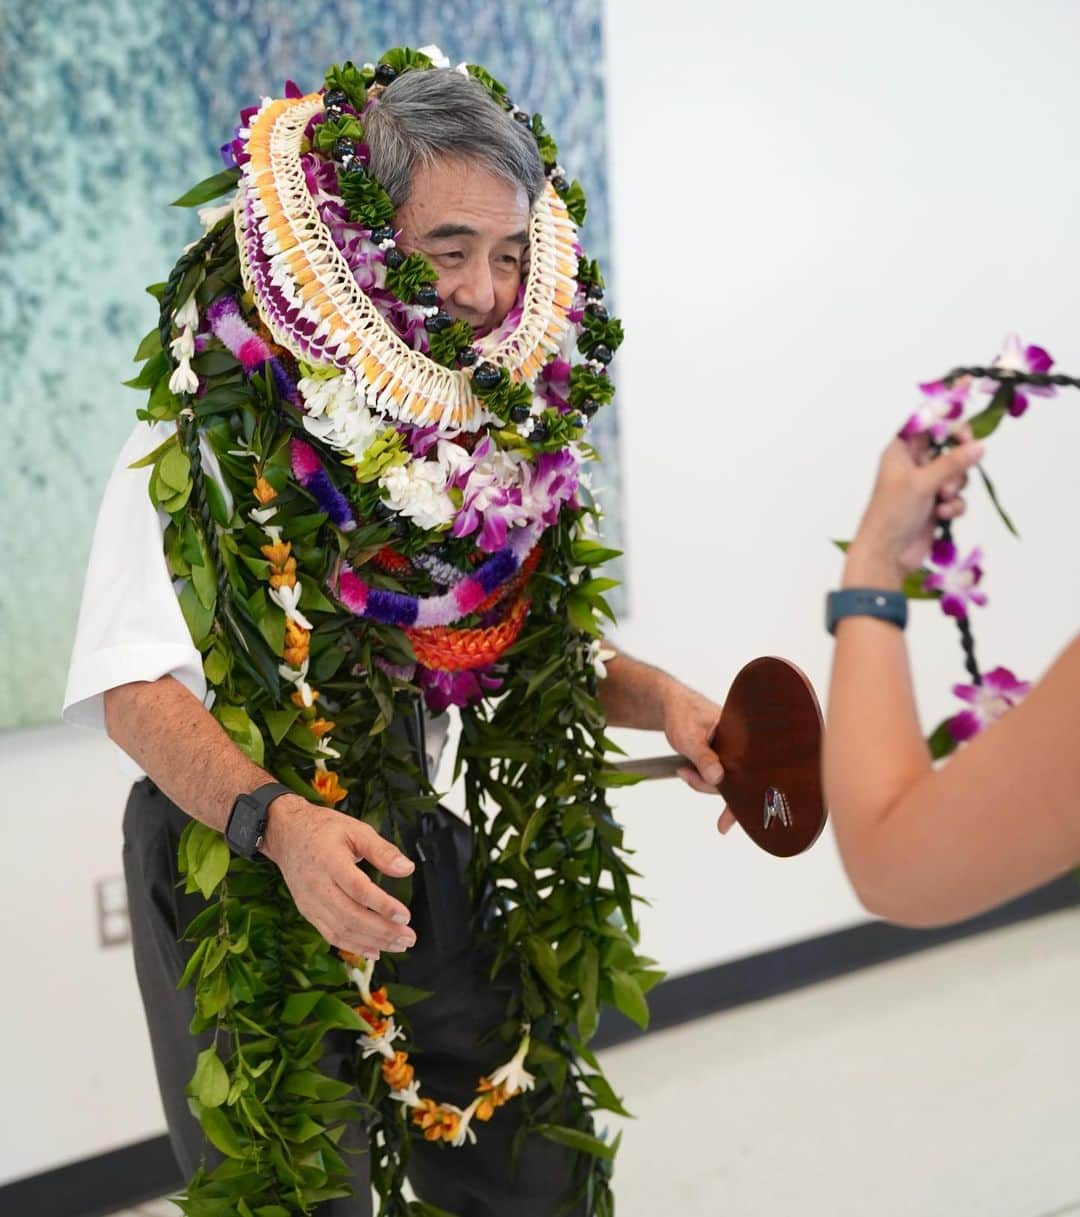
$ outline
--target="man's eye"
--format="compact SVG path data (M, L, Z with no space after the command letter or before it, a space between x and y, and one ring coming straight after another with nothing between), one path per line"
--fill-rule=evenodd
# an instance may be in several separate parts
M446 251L436 255L438 260L445 263L455 263L461 260L464 256L463 251Z
M519 266L519 260L517 256L511 255L501 255L497 260L503 266L515 268Z

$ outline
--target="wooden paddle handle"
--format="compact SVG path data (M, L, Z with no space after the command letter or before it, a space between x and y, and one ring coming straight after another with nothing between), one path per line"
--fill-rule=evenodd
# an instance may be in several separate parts
M664 756L636 759L614 763L611 767L619 772L629 773L639 777L643 780L665 779L675 777L680 769L692 765L686 758L678 754L671 754Z

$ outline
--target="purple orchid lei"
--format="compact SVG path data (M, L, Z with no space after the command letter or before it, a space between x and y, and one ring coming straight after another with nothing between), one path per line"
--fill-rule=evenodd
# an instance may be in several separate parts
M982 548L975 548L963 555L953 539L951 522L940 523L927 566L916 572L906 581L904 591L912 599L938 599L943 613L957 623L970 683L956 684L951 691L966 707L942 722L927 739L934 759L941 759L999 719L1026 696L1032 686L1001 665L983 673L977 662L969 610L984 607L989 601L981 586L984 575ZM989 367L957 368L941 379L919 385L922 401L898 433L904 440L926 434L936 454L959 442L958 433L965 424L980 441L993 433L1006 417L1019 418L1028 411L1031 397L1053 397L1062 386L1080 387L1080 380L1049 372L1055 362L1042 346L1025 344L1013 333ZM1004 524L1016 536L1016 530L998 500L994 486L980 465L977 469ZM969 414L975 394L991 394L989 401L975 399L976 409Z

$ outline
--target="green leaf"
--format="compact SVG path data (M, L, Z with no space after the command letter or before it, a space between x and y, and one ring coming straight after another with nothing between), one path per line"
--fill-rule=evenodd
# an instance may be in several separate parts
M386 983L387 997L395 1006L405 1008L423 1001L433 996L433 991L398 983Z
M590 635L599 636L600 630L591 605L587 599L579 593L574 592L567 599L567 614L574 627Z
M228 673L228 661L226 655L218 646L213 646L203 659L204 673L209 684L217 686L224 682Z
M602 1074L593 1074L582 1077L585 1083L597 1101L597 1106L605 1110L609 1110L627 1118L633 1118L631 1114L624 1106L606 1079Z
M205 1108L199 1112L199 1121L208 1139L220 1152L233 1159L243 1159L246 1155L245 1148L231 1122L220 1108Z
M1000 382L989 404L985 409L968 420L973 436L977 440L985 439L996 430L1012 405L1015 392L1014 385L1008 382Z
M160 351L146 362L136 377L122 382L124 386L139 390L151 389L164 377L168 374L170 366L167 357L164 352Z
M134 469L148 467L156 464L160 457L171 447L179 443L179 434L175 433L144 457L130 464L127 468Z
M220 487L214 478L205 475L203 484L213 520L222 528L227 528L230 522L230 518L224 495Z
M180 207L193 207L201 205L232 191L239 181L240 173L239 169L227 169L203 180L170 205Z
M1013 522L1005 510L998 497L993 483L980 463L976 468L983 482L992 503L1006 527L1015 537L1019 538L1019 534Z
M649 1012L646 1000L636 980L629 973L613 968L610 975L614 1003L617 1009L637 1024L643 1030L647 1028L649 1020Z
M196 997L196 1008L199 1014L205 1019L213 1019L228 1005L230 998L230 992L227 977L224 971L220 970L214 973L210 981L205 984L201 982L197 988Z
M156 327L146 334L141 341L132 362L142 362L161 352L160 330Z
M218 1056L215 1048L211 1046L198 1053L195 1072L188 1087L188 1092L206 1108L220 1107L225 1101L229 1092L229 1079L224 1065Z
M197 945L188 960L176 987L178 990L187 986L198 969L209 947L212 940L204 937Z
M213 625L213 614L202 605L189 579L184 582L178 597L181 610L186 622L193 641L199 647L208 636Z
M179 493L188 485L191 475L191 462L186 452L180 445L173 445L166 448L157 466L157 473L160 480L175 492Z
M589 1155L609 1161L613 1160L616 1146L604 1142L595 1137L576 1129L554 1124L537 1124L533 1130L547 1139Z
M281 1016L283 1022L291 1026L299 1025L310 1017L324 994L318 990L312 990L307 992L290 994L286 999Z
M934 761L943 759L955 751L958 746L949 729L950 720L946 719L939 724L927 739L927 743L931 756Z
M263 717L267 724L274 744L279 745L299 715L299 708L277 710L269 709L263 711Z
M328 994L323 994L316 1008L316 1013L320 1020L329 1028L339 1028L364 1032L368 1029L366 1024L360 1017L355 1010L344 1002Z
M228 871L230 851L221 834L197 821L187 841L187 876L194 882L204 898L208 899Z
M519 853L523 860L527 852L547 818L547 807L538 807L530 817L522 834L519 847Z
M940 599L942 595L941 591L934 589L928 589L925 585L926 580L932 573L928 568L922 568L910 574L906 577L902 585L902 592L908 599L921 600L929 600Z

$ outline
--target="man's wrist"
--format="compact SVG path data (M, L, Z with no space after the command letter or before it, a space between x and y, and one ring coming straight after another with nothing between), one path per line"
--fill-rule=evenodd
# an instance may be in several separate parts
M267 821L260 848L260 853L280 867L283 858L287 852L292 834L309 809L309 804L302 796L294 793L280 795L271 802L267 809Z

